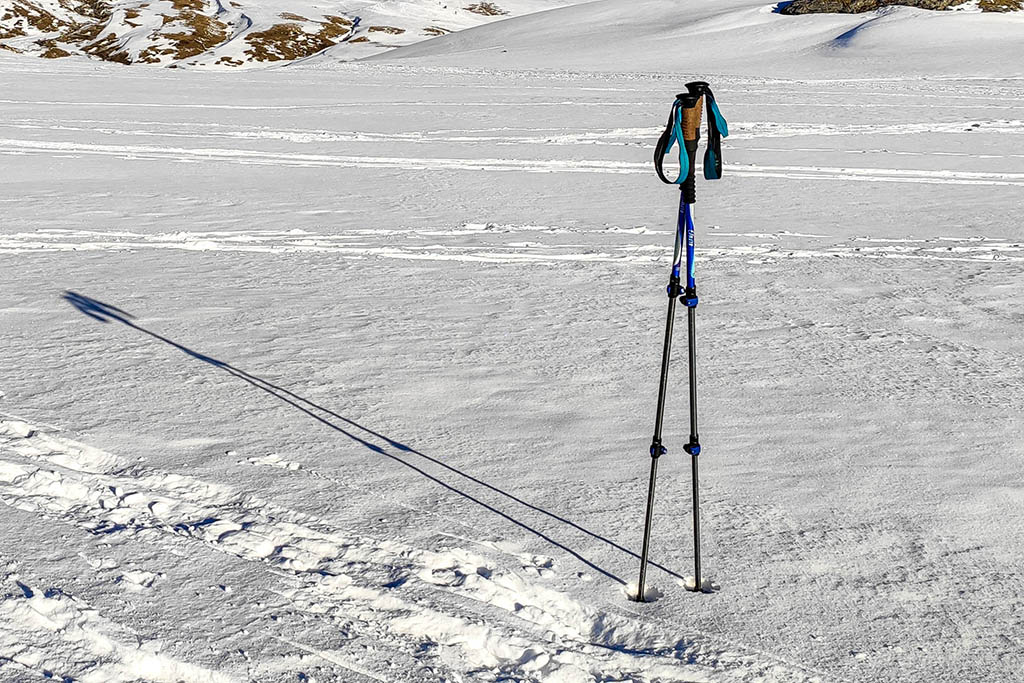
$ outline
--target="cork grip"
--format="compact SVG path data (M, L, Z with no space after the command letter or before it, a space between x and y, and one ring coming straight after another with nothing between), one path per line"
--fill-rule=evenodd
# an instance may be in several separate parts
M682 128L683 136L685 141L696 141L699 137L699 131L701 123L703 96L699 96L694 107L683 108L682 115Z

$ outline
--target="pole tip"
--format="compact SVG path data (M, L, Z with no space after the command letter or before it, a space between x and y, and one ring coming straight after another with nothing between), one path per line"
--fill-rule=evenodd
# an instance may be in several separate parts
M688 591L693 592L706 593L706 594L718 592L721 588L720 584L713 580L708 578L702 578L699 588L697 584L694 576L688 576L679 583Z
M624 592L629 600L640 603L653 602L664 596L664 592L648 584L644 587L643 595L640 595L636 583L631 583L623 587Z

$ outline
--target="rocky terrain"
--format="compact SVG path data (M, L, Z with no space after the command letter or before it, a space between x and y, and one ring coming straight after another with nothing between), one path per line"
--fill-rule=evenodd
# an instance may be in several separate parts
M872 11L888 6L897 5L914 7L930 10L947 10L971 5L984 12L1006 12L1024 9L1023 0L792 0L794 1L779 3L779 13L793 15L817 13L859 13Z
M430 0L397 3L357 1L327 9L323 4L284 2L243 3L229 0L0 0L0 50L57 58L80 55L127 64L202 67L228 67L299 60L336 47L343 51L342 58L356 58L510 16L568 4L560 0L512 0L511 4L486 2Z
M87 57L111 62L197 68L226 68L291 62L327 52L342 60L357 59L493 21L572 4L575 0L501 0L497 2L463 0L352 0L332 6L274 0L168 0L0 0L0 51L31 54L46 58ZM870 12L889 5L905 5L932 10L968 9L990 12L1021 10L1023 0L796 0L778 4L777 11L784 15Z

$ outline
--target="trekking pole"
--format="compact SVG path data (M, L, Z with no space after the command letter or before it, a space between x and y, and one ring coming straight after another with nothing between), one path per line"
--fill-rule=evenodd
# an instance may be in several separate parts
M663 182L680 185L680 200L672 268L667 290L669 302L665 332L654 436L650 447L651 465L639 578L634 600L643 603L652 527L658 460L668 450L661 444L676 299L680 300L688 309L688 353L690 401L690 437L683 450L691 455L695 561L694 590L702 590L700 544L698 456L701 450L697 425L695 312L698 302L695 280L693 206L695 202L695 158L698 144L702 102L707 102L709 133L708 147L704 160L704 177L717 180L721 175L720 139L728 134L725 120L721 116L707 83L699 81L687 84L688 92L676 96L666 128L658 142L654 157L656 171ZM679 175L675 181L668 180L663 171L663 159L675 143L679 145ZM680 273L684 244L686 257L686 274L685 287L681 286Z

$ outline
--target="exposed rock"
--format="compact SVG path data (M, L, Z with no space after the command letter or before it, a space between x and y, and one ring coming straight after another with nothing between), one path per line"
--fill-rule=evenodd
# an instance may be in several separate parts
M244 51L253 61L262 62L270 61L293 60L307 57L337 44L339 40L350 32L352 22L342 17L328 15L323 22L311 22L303 24L295 22L281 23L261 32L251 32L246 35L246 40L250 47Z
M989 12L1002 12L1019 11L1024 10L1024 0L980 0L979 6L982 11Z
M485 1L473 4L464 8L467 11L486 16L497 16L506 15L509 13L496 5L490 2Z
M789 3L784 2L779 4L779 13L789 15L795 15L817 13L859 13L873 11L885 6L898 5L908 6L931 10L944 10L964 3L968 0L795 0Z
M510 13L490 0L472 0L469 6L449 5L431 0L404 0L401 9L367 7L355 2L352 6L368 14L324 14L325 5L301 1L287 4L289 12L279 5L269 7L261 0L0 0L0 50L51 58L83 56L126 64L144 64L166 66L235 67L253 63L291 61L308 57L335 46L351 45L355 58L499 19ZM538 5L558 6L566 0L539 0ZM1019 0L986 0L993 2L1015 2Z

